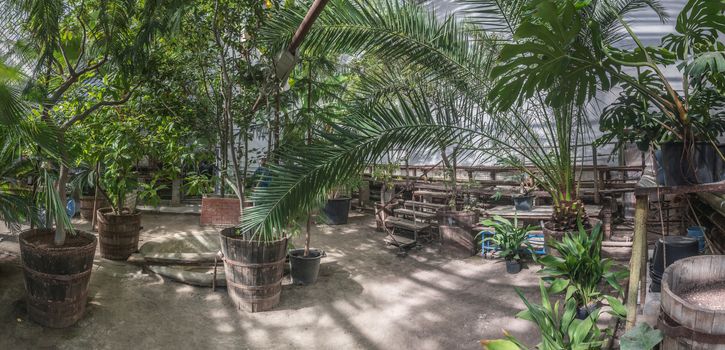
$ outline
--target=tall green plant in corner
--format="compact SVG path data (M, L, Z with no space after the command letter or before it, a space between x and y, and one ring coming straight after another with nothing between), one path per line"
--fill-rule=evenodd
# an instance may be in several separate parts
M605 113L605 128L611 127L615 131L623 131L630 126L636 129L642 126L640 118L654 122L665 130L654 138L648 137L646 142L674 139L684 143L682 158L692 156L691 148L698 139L711 144L720 158L725 158L715 144L715 137L723 131L723 83L722 74L725 70L725 53L723 44L717 40L725 27L724 15L725 5L721 1L689 0L676 20L676 32L665 36L660 47L646 47L624 19L624 13L616 10L615 1L564 1L542 0L532 2L529 10L530 16L520 23L515 33L518 41L503 46L500 63L492 72L497 81L490 95L496 107L500 109L523 103L541 94L548 105L556 109L571 103L582 105L591 100L598 91L607 91L616 86L623 86L625 97ZM683 75L683 88L681 93L665 75L661 67L679 62L678 66ZM618 49L615 44L628 37L636 44L633 50ZM606 119L618 118L623 115L630 116L622 122L614 123ZM626 34L618 33L617 28L622 28ZM629 74L632 70L637 71L636 77ZM651 128L650 123L644 123L646 128ZM632 118L632 113L637 113L637 118Z

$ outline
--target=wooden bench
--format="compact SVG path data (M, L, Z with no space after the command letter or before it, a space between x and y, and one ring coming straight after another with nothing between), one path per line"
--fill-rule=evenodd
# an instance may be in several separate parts
M394 227L404 229L416 233L430 228L431 224L409 220L403 218L397 217L390 217L386 219L386 223Z
M420 209L427 209L435 211L444 209L448 206L444 204L431 203L411 200L407 200L402 202L403 208L412 208L413 210Z
M420 219L424 221L428 220L432 220L436 218L436 213L424 211L418 211L410 209L402 208L397 208L399 209L394 209L394 213L403 216L413 217L415 219Z

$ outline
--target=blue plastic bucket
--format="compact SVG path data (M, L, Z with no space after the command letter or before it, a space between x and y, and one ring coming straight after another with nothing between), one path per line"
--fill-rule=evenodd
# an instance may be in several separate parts
M704 228L699 226L692 226L687 229L687 236L689 237L696 238L698 241L698 247L700 252L703 252L705 249L705 245Z

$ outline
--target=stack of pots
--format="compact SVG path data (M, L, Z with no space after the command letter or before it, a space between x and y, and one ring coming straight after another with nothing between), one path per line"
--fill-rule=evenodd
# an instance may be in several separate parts
M699 252L697 239L681 236L667 236L658 240L655 246L653 258L649 265L650 275L652 281L650 287L650 291L655 292L660 292L661 288L661 282L665 269L673 263L681 259L698 255Z

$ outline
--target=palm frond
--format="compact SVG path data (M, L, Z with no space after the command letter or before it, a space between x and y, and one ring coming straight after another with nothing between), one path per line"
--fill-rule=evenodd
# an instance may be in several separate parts
M421 5L395 0L354 1L340 0L332 0L310 30L300 50L307 55L322 53L333 54L337 53L374 55L388 62L400 62L404 65L414 67L443 79L465 82L468 89L481 89L480 84L471 83L486 80L486 73L480 70L484 66L483 61L492 61L491 50L482 41L470 41L471 33L453 17L449 16L442 20ZM285 9L276 14L261 31L260 37L271 49L279 51L285 47L306 13L306 8L299 6Z
M466 20L478 26L485 31L496 32L501 33L508 37L512 37L521 20L522 16L525 14L524 10L527 0L459 0L455 2L463 7L460 11L466 18Z

